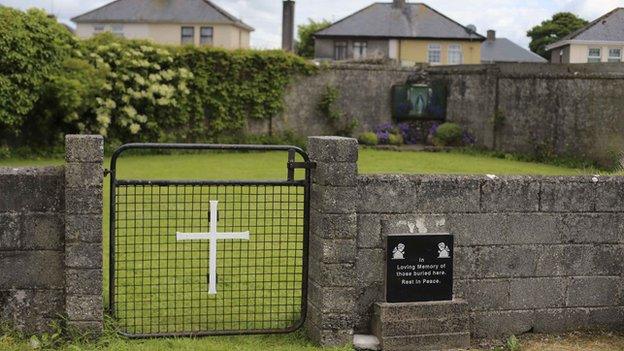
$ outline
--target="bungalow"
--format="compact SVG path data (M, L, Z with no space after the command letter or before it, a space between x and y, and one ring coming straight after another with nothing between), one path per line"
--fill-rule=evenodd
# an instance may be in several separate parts
M622 62L623 58L624 42L624 8L617 8L610 12L590 23L586 26L572 33L558 41L546 47L551 55L551 63L593 63Z
M213 46L229 49L250 48L250 34L254 29L208 0L118 0L71 19L77 24L76 33L80 38L87 38L102 32L109 31L116 35L132 39L148 39L160 44L181 45Z
M398 61L404 65L413 65L417 63L428 63L432 65L477 64L481 63L481 43L487 39L478 34L474 26L465 27L423 3L408 3L404 0L395 0L391 3L375 3L315 33L315 58L321 60L338 60L376 58L386 58Z

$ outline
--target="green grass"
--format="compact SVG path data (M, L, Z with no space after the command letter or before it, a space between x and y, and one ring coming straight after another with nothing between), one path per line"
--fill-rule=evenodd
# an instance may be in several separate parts
M300 257L282 257L284 250L297 253L300 249L295 243L301 238L300 215L278 222L270 217L286 217L293 210L276 203L267 193L226 191L234 196L227 198L223 187L207 189L201 194L192 194L190 188L154 192L156 188L148 187L120 198L121 221L118 235L120 267L123 271L119 292L129 292L122 297L126 307L120 315L123 329L131 332L170 331L195 331L208 328L227 329L239 327L285 327L298 316L298 309L282 306L298 299L295 288L299 271L293 268ZM122 156L118 166L118 179L216 179L286 179L285 153L211 153L206 155L194 154L146 156ZM397 152L365 149L360 152L359 173L542 175L577 175L599 173L592 169L576 169L455 153ZM219 242L220 279L219 286L221 294L216 298L205 293L206 270L205 263L208 244L196 242L176 245L174 232L182 227L185 231L200 231L207 226L207 201L219 198L223 206L241 200L252 203L235 218L225 215L220 220L219 230L241 230L252 227L255 239L247 243ZM130 342L119 338L108 339L109 344L89 346L118 350L150 350L154 349L197 350L303 350L312 349L300 333L283 336L233 337ZM34 166L63 164L63 160L0 160L0 166ZM109 181L105 180L105 205L104 240L105 250L105 271L108 266ZM224 319L207 318L198 311L219 315L234 312L244 318ZM238 261L228 260L227 250L242 250L247 255ZM228 305L225 296L243 301L249 306L243 309ZM277 273L290 280L291 286L269 281ZM265 324L270 315L276 315L284 322L275 325ZM252 296L242 291L254 288L262 293ZM232 213L234 209L222 207L223 213ZM284 233L290 236L289 242L283 242ZM108 284L105 284L105 299L108 300ZM148 324L157 328L136 328ZM153 252L157 247L163 251L160 255ZM170 318L177 314L186 318ZM111 166L108 159L104 167Z

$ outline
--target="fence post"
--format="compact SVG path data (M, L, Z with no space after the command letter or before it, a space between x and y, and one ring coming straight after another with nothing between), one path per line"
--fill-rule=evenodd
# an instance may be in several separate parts
M357 279L355 272L357 224L356 210L357 192L357 173L358 143L356 139L336 137L310 137L308 143L308 152L312 161L317 162L317 167L312 174L312 187L310 208L309 269L308 313L306 321L306 329L309 336L314 342L322 346L340 346L351 344L353 340L354 317Z
M103 299L102 289L103 283L102 254L103 172L103 140L102 136L84 135L67 135L66 140L65 194L65 306L69 327L84 332L97 335L101 333L103 328Z

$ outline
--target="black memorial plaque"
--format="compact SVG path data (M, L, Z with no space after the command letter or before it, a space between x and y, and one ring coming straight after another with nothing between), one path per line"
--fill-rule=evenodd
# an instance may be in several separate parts
M434 235L398 235L388 236L387 241L386 300L391 303L406 302L448 301L453 299L453 271L454 241L452 235L444 234Z

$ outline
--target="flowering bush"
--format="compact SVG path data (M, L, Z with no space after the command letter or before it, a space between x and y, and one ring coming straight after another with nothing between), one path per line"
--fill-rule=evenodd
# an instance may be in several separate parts
M421 138L420 132L420 128L416 124L404 123L400 123L397 127L402 137L405 144L412 145L419 143Z
M95 121L83 121L81 131L96 132L105 136L112 134L120 140L163 140L161 133L166 131L173 134L190 121L183 108L190 91L188 87L189 81L193 79L193 75L188 69L176 67L174 63L174 54L168 50L138 42L123 42L113 41L106 44L96 45L86 57L95 68L108 70L107 81L101 94L96 98Z
M391 134L395 133L396 129L393 124L389 123L388 123L377 126L374 130L374 131L377 136L377 137L379 144L388 144L389 139L390 135Z

